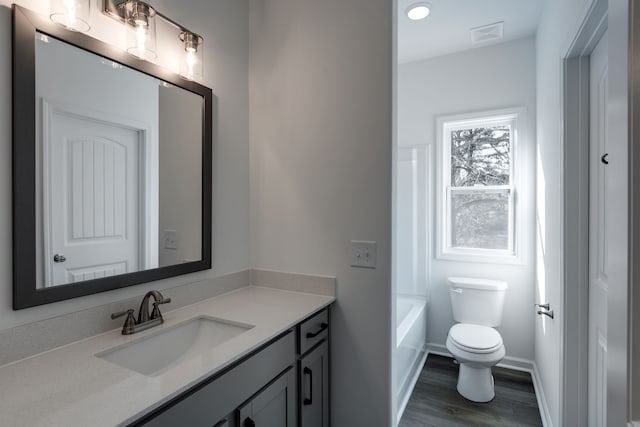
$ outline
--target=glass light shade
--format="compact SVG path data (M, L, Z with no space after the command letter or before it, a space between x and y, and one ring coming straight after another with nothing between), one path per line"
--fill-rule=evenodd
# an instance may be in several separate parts
M203 38L194 33L183 31L180 35L180 39L183 43L184 47L184 56L182 60L180 74L185 78L192 80L199 80L202 78L203 70L203 52L202 45L204 41Z
M129 1L124 4L125 10L125 19L127 30L127 52L137 56L142 59L147 60L152 60L157 57L156 44L156 22L155 18L156 12L152 7L143 2Z
M50 5L50 19L57 24L73 31L84 32L89 31L90 27L89 23L90 9L90 0L51 0Z

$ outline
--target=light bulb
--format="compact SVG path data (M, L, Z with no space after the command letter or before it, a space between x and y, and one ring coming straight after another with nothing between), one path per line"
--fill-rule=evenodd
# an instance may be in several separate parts
M193 78L194 74L194 66L195 66L197 62L197 58L195 54L195 50L191 50L187 52L186 57L187 70L186 71L186 77L191 78Z
M63 3L67 11L67 27L69 28L73 28L76 22L76 5L74 0L64 0Z
M146 48L146 27L142 26L137 26L136 29L136 35L138 55L140 58L144 59Z

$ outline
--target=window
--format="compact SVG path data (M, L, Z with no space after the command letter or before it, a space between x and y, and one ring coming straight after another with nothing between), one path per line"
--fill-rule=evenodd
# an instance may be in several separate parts
M519 112L513 110L438 119L440 156L438 193L439 197L439 243L438 258L449 259L499 261L516 257L516 162L514 156L518 131Z

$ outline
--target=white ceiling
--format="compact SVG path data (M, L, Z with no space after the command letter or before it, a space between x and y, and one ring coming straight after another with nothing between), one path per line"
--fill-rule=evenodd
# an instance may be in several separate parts
M412 4L424 1L422 0L399 0L398 21L398 58L400 63L409 62L448 54L465 50L513 40L535 34L539 19L546 0L426 0L431 6L431 13L426 19L419 21L412 21L407 18L406 10ZM469 29L494 23L504 20L504 35L502 40L472 45Z

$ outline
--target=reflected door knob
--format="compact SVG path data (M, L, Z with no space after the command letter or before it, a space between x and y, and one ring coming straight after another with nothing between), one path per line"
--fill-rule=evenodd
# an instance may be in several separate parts
M60 254L55 254L53 258L54 262L58 263L62 263L66 261L66 257L64 255Z

